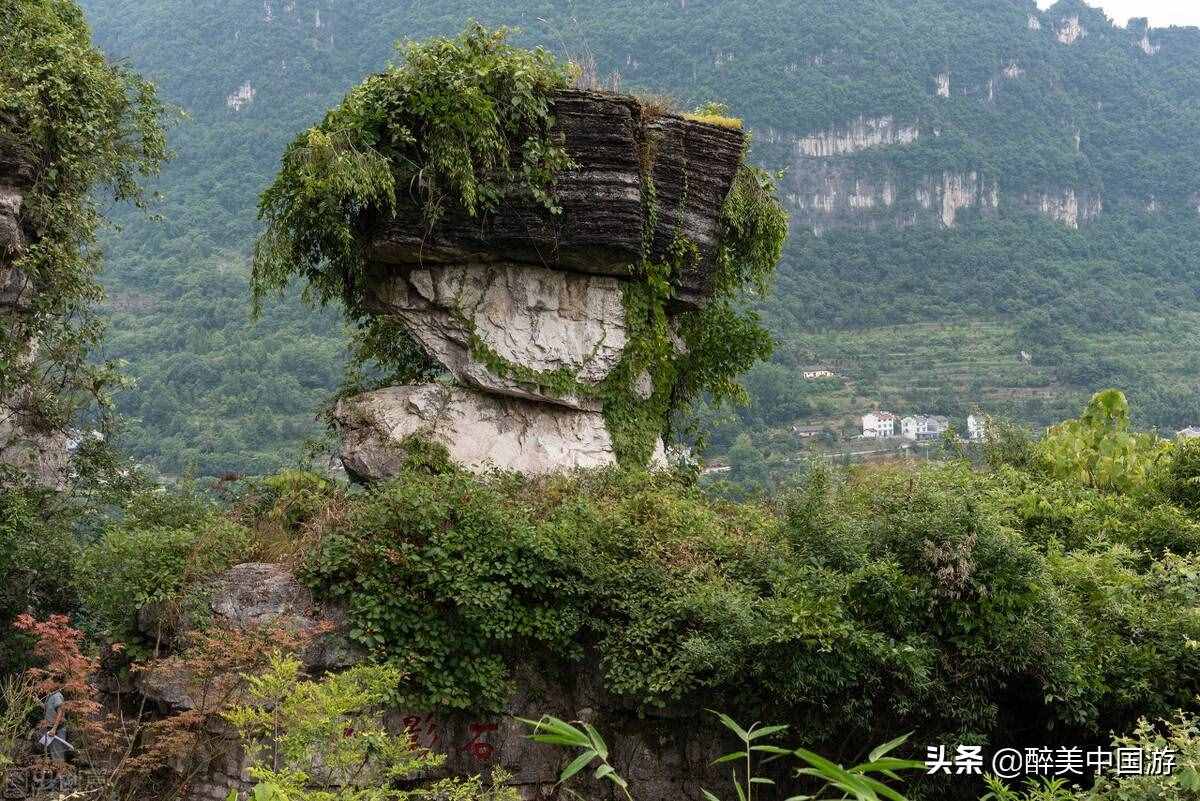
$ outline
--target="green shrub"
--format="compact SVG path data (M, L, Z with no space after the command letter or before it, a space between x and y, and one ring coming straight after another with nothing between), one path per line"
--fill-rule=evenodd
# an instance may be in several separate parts
M1163 484L1164 491L1173 503L1193 513L1200 512L1200 439L1185 439L1174 443Z
M497 709L508 696L511 667L531 660L547 671L592 671L607 690L641 708L710 703L713 697L749 716L782 718L822 745L870 740L911 730L932 741L985 742L1006 732L1054 729L1066 736L1093 737L1190 703L1200 687L1193 643L1200 640L1194 538L1177 537L1178 555L1162 546L1167 532L1187 520L1147 495L1126 509L1120 495L1032 476L1018 480L1012 468L980 473L965 463L862 469L843 478L820 471L778 505L723 503L668 475L614 470L537 479L412 471L351 499L322 532L305 577L324 594L347 603L355 639L381 658L398 660L412 678L402 701L418 706ZM1071 503L1105 524L1090 535L1071 527ZM1016 514L1015 507L1043 502L1058 509L1042 524Z
M51 493L8 488L0 491L0 678L28 667L29 650L25 638L13 630L12 624L17 615L26 612L41 616L68 612L75 607L76 597L73 576L77 547L71 532L73 518Z
M475 218L495 211L508 192L523 191L550 209L556 209L551 189L557 173L570 164L559 137L551 134L550 90L567 86L567 71L545 50L524 50L507 44L508 30L490 31L473 22L460 36L401 46L404 62L366 79L317 125L300 135L285 151L279 176L262 195L258 212L267 229L255 247L254 276L255 297L287 285L294 276L307 280L309 296L322 302L342 299L352 320L362 319L363 258L356 240L356 227L363 213L394 213L399 194L415 191L426 223L432 227L449 208L459 208Z
M74 583L83 603L81 613L93 632L124 641L135 650L140 639L137 629L137 613L149 604L162 604L168 616L193 617L200 613L196 585L243 559L250 544L250 531L220 514L216 508L187 493L163 493L145 493L134 500L125 520L107 527L98 541L83 549L75 567Z

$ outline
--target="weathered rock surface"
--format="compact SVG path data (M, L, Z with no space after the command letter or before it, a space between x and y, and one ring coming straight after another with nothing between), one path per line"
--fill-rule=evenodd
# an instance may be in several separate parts
M318 633L299 657L309 671L319 672L348 668L365 657L346 636L345 611L333 606L317 604L308 590L284 566L268 563L245 563L232 568L209 583L207 589L213 625L227 629L246 630L264 628L280 628L288 631ZM201 705L194 677L177 659L163 659L138 676L138 689L157 703L176 710L198 709ZM159 606L152 605L139 610L138 623L143 633L154 639L175 640L180 632Z
M21 219L26 189L32 179L32 168L12 154L0 152L0 326L8 337L14 337L25 351L18 358L30 359L36 351L36 343L29 339L28 312L34 297L34 289L28 275L14 264L28 248L30 236ZM19 480L54 489L63 489L69 477L69 438L66 432L48 428L37 413L27 387L11 386L7 383L0 385L0 466L15 469Z
M556 269L617 276L634 276L643 256L643 226L655 204L659 220L649 254L655 261L666 258L677 231L700 247L701 263L695 270L677 277L677 290L683 302L698 303L706 292L720 229L720 212L741 162L744 132L689 120L681 116L651 111L633 97L570 90L557 93L553 102L557 130L564 136L566 149L579 167L560 176L556 191L562 213L553 215L531 200L513 195L488 221L450 212L429 231L416 204L402 209L395 219L376 223L367 235L368 257L373 263L401 268L407 265L437 263L520 262ZM653 194L642 184L642 164L649 162Z
M342 441L342 460L348 472L358 480L373 481L397 475L406 459L402 444L408 436L419 433L445 445L455 462L476 471L500 468L536 475L562 470L603 467L616 464L612 441L600 413L568 409L561 406L487 394L469 388L438 384L384 388L338 402L333 416Z
M546 270L526 265L498 264L418 268L375 285L375 304L382 313L397 315L422 346L462 383L490 392L559 404L576 409L600 411L600 403L591 397L555 393L547 387L498 375L472 355L472 336L501 359L544 374L560 370L573 374L578 382L592 387L600 383L618 363L628 338L620 284L616 278Z

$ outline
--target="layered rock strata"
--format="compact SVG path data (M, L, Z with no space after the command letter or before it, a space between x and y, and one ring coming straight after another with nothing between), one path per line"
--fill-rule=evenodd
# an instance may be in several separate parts
M668 262L679 237L694 245L698 256L672 273L671 314L700 306L708 296L722 228L721 212L743 158L743 132L650 109L631 97L567 90L554 96L555 134L560 134L575 167L559 176L555 191L561 213L553 214L516 191L485 221L451 211L429 228L417 206L402 206L393 219L363 221L363 245L368 256L369 310L401 322L423 349L448 372L449 382L387 388L340 401L333 414L342 439L342 460L351 475L369 482L396 474L405 461L404 441L417 434L444 443L455 461L476 471L499 467L531 474L613 465L619 460L603 411L605 395L619 390L649 398L655 377L642 373L628 386L612 387L632 338L624 300L635 283L643 282L646 262ZM652 459L662 460L661 442Z

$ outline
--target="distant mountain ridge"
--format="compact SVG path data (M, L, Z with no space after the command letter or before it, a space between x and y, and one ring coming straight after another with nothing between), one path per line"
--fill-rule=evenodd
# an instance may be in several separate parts
M245 257L255 230L254 199L276 169L283 146L366 74L391 59L394 40L457 32L469 18L522 28L517 40L595 63L597 73L629 89L669 93L685 108L713 99L727 102L755 133L755 159L781 170L795 229L775 293L761 309L781 342L775 361L747 378L755 404L731 419L705 414L719 450L742 430L774 448L794 422L847 415L863 404L956 415L979 407L1036 423L1066 416L1085 393L1107 383L1125 386L1144 422L1166 428L1200 420L1195 353L1200 208L1200 29L1115 26L1099 11L1074 0L1040 11L1031 0L696 0L561 2L382 2L378 0L83 0L100 46L159 82L166 97L184 106L192 118L172 135L179 159L165 172L160 226L132 217L107 243L113 331L106 354L127 359L140 386L123 399L134 453L171 471L266 470L318 428L311 412L337 381L343 357L334 313L315 315L290 301L273 307L256 327L246 321ZM845 382L833 388L803 382L797 367L823 363L845 364ZM927 326L958 332L960 347L935 349ZM1033 353L1033 365L1014 366L1020 349Z

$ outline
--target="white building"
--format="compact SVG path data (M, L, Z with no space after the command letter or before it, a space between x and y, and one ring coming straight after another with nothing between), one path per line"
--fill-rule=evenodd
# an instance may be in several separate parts
M883 411L874 411L862 416L862 437L867 438L884 438L896 436L896 430L897 416L891 412Z
M912 440L926 440L935 438L942 435L949 427L949 419L943 416L916 415L904 417L901 423L901 435L905 438Z
M977 441L984 440L986 424L985 418L981 415L976 415L972 414L967 417L967 432L969 440Z

